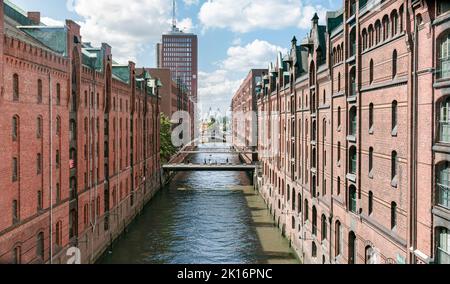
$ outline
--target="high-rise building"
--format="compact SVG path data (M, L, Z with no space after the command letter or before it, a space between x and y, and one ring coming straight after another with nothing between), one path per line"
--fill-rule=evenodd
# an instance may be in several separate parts
M190 33L186 33L177 27L175 13L175 8L172 27L172 30L162 35L162 41L156 45L157 63L157 68L169 68L172 72L172 80L181 82L186 85L194 102L197 102L197 96L198 64L198 42L197 35Z

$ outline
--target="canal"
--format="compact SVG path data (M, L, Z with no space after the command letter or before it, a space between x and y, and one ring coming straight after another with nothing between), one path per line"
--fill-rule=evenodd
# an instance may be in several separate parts
M177 174L174 178L146 207L142 213L130 226L127 231L98 262L104 264L275 264L282 263L290 264L298 262L288 243L279 233L261 197L254 192L249 175L241 172L188 172ZM202 154L190 156L192 163L217 162L222 163L239 161L236 154ZM223 144L209 144L203 147L210 149L224 148Z

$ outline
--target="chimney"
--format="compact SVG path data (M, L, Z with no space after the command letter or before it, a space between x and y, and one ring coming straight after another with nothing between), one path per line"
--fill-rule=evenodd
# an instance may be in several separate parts
M28 12L27 15L28 19L32 21L35 25L39 25L41 21L41 17L40 12Z

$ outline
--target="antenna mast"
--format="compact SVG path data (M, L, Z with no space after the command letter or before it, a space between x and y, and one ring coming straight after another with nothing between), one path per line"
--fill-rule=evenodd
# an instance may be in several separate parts
M177 22L176 17L176 0L173 0L173 12L172 25L173 31L174 29L175 31Z

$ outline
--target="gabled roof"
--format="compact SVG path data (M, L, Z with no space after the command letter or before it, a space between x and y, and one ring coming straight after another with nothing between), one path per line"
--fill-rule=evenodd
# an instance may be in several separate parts
M338 10L340 11L327 12L326 18L327 28L328 33L330 34L339 27L343 24L343 10Z
M64 56L67 55L67 31L66 27L48 27L43 24L37 25L30 20L28 18L22 10L9 1L5 0L3 3L4 13L4 30L6 35L47 51L57 53Z
M67 37L67 29L65 26L61 27L34 26L18 26L17 28L21 30L55 52L60 54L64 56L68 56Z
M112 74L114 78L128 84L130 83L130 70L128 65L113 65L112 68Z
M91 44L87 42L88 43L82 43L82 61L83 65L100 72L103 72L104 67L103 64L103 60L105 56L105 51L103 47L99 48L94 48Z

